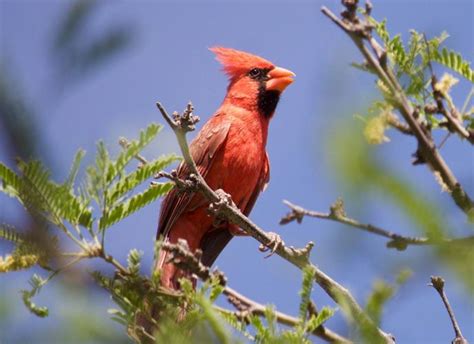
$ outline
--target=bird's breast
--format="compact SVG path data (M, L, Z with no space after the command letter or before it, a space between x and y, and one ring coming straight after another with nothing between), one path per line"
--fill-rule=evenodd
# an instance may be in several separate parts
M220 155L219 159L221 168L210 176L213 180L212 184L230 194L234 202L242 209L246 204L256 187L265 161L265 143L266 137L265 129L258 123L250 123L244 120L237 119L231 123L228 136Z

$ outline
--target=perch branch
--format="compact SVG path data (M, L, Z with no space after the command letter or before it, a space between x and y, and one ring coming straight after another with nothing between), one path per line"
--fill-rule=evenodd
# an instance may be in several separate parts
M186 164L190 171L190 178L195 181L198 189L211 204L218 204L216 216L227 219L231 223L237 225L246 232L266 247L273 247L275 253L300 269L310 266L314 273L316 283L337 303L341 305L349 314L361 324L367 325L376 329L376 336L388 343L393 343L393 337L377 328L348 290L331 278L310 262L309 258L310 252L314 244L310 242L303 248L298 249L286 245L281 241L275 246L275 236L264 231L243 214L233 203L228 201L223 197L222 192L216 192L210 188L198 171L195 163L191 156L186 138L186 133L193 130L198 118L192 114L193 108L191 102L187 107L181 116L175 112L172 119L161 104L157 102L157 107L165 120L173 130L176 136Z
M387 55L385 49L380 46L372 36L372 32L373 26L365 20L357 16L357 1L354 0L350 1L342 1L346 8L342 15L342 19L338 17L325 6L321 8L322 13L329 18L347 34L353 41L364 57L367 63L374 71L390 92L391 98L416 138L418 143L418 154L421 159L416 160L419 162L426 162L434 173L439 175L446 186L447 186L454 201L460 209L464 211L469 217L473 216L474 210L474 204L438 151L429 132L425 126L418 121L418 111L412 105L395 76L387 61Z
M201 252L199 250L194 254L190 251L186 241L180 240L176 245L168 242L163 243L162 248L172 254L170 260L180 268L192 273L202 280L207 281L212 278L217 278L220 284L224 286L223 293L229 301L238 311L232 311L218 306L214 306L219 312L229 314L234 314L240 319L244 319L250 315L265 316L265 306L243 295L232 288L226 285L227 281L223 273L215 268L212 272L208 266L201 264L200 257ZM352 343L350 340L334 332L323 325L314 330L312 334L331 343ZM295 327L300 323L300 319L275 310L276 321L281 324L288 326Z
M299 224L305 216L334 221L354 227L370 233L391 239L386 245L389 248L395 248L398 250L405 250L408 245L435 245L448 244L453 245L470 244L474 244L474 236L470 236L461 238L446 238L436 239L424 237L416 237L404 236L371 224L365 224L347 216L344 210L342 200L338 200L331 208L330 213L325 213L309 210L285 200L284 203L292 210L280 220L280 224L286 224L296 220Z
M396 129L403 134L413 136L413 132L407 124L400 121L397 117L393 116L388 116L387 121L390 126Z

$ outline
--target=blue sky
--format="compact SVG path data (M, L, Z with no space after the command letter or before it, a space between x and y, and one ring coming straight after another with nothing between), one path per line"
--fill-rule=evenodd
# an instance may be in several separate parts
M96 142L103 138L112 151L118 151L118 136L133 137L151 121L162 121L154 105L158 99L171 111L183 109L188 100L192 100L203 121L215 111L224 97L227 81L208 47L220 45L256 53L296 73L296 81L285 91L270 127L268 147L271 164L271 183L259 200L250 217L263 228L279 233L288 244L302 246L311 239L316 243L312 259L321 269L349 288L362 304L376 278L393 279L395 267L412 265L415 275L387 306L383 319L383 329L394 334L401 343L445 343L453 339L452 329L441 303L434 291L426 287L430 275L441 274L447 279L450 300L466 337L474 342L473 300L450 272L438 264L429 249L413 247L403 252L384 249L385 240L340 225L307 219L302 225L277 226L279 219L287 211L281 200L286 199L313 209L325 211L334 200L346 192L338 183L330 164L332 151L327 138L338 134L337 123L354 124L354 112L363 113L369 102L377 96L372 77L350 67L349 62L362 60L350 39L319 12L322 4L337 10L340 2L326 1L263 1L187 2L137 1L103 2L88 28L93 33L99 33L108 24L123 23L129 25L133 39L129 48L83 81L62 92L52 91L51 38L60 16L66 8L66 2L52 1L1 0L0 5L0 57L36 110L47 153L52 159L58 179L66 174L75 151L80 147L87 150L89 160L93 157ZM280 311L297 314L300 272L278 257L264 259L257 249L257 242L249 238L235 238L215 263L225 272L232 287L262 303L274 303ZM379 19L387 17L391 34L400 33L406 38L411 28L425 33L430 37L446 30L450 35L446 45L462 53L469 61L473 55L473 2L468 0L374 1L374 16ZM390 169L410 180L415 187L442 206L444 216L461 233L469 234L470 229L448 195L441 191L425 166L412 167L410 155L416 148L412 140L390 133L392 143L372 148ZM153 204L109 231L110 251L123 261L129 248L144 250L145 270L150 266L159 204ZM365 222L376 223L404 234L417 234L403 214L380 195L368 194L347 205L348 212ZM460 180L472 194L474 188L472 147L450 138L442 152ZM31 316L23 306L16 290L26 284L29 274L20 273L13 276L0 276L1 290L14 306L13 323L31 324L33 328L52 322ZM164 153L179 152L172 133L166 128L144 155L151 157ZM19 212L9 199L0 195L0 219L16 219ZM332 305L331 300L316 286L313 296L318 305ZM0 135L0 160L11 163L12 159ZM54 320L56 306L49 292L37 299L49 305ZM328 326L342 332L346 330L340 315L329 321ZM455 100L461 102L469 90L467 81L458 86ZM11 341L19 327L8 329L0 327ZM0 253L7 253L7 248L1 246ZM90 294L91 303L99 296Z

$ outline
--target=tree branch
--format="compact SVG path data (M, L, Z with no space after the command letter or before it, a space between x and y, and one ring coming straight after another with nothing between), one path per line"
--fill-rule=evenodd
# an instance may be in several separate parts
M193 109L192 104L189 104L181 116L175 112L172 119L161 104L157 102L157 106L166 122L170 125L176 136L185 161L190 171L190 179L195 181L196 185L199 190L211 204L217 204L215 212L218 217L226 218L229 222L237 225L246 232L266 247L273 247L275 253L300 269L310 266L314 273L316 283L357 322L359 326L367 326L374 329L374 336L388 343L393 343L393 337L375 326L375 325L363 310L348 290L331 278L310 262L309 257L313 245L310 241L305 248L298 249L286 245L282 242L275 246L275 237L264 231L243 214L228 198L222 196L222 193L217 193L209 187L198 171L195 163L191 156L186 138L186 132L193 130L198 118L192 114Z
M439 276L431 276L431 282L429 285L433 287L437 291L441 298L446 308L453 326L456 338L451 342L454 344L468 344L468 342L463 336L460 328L458 324L453 311L451 307L446 294L444 290L444 283L445 283L444 279Z
M409 126L405 123L401 122L395 115L392 115L387 117L387 123L392 127L396 129L403 134L412 136L414 135L412 131Z
M438 81L433 69L432 65L429 59L428 64L431 76L431 85L433 98L436 102L436 107L435 111L441 114L447 119L448 123L448 130L451 132L456 132L460 137L468 140L472 144L474 144L474 136L463 126L462 121L462 117L458 110L455 108L453 104L449 102L448 96L439 90L437 86ZM447 100L448 104L452 104L451 112L446 110L444 105L443 100ZM423 35L424 40L428 51L428 55L430 55L429 46L426 36L427 35Z
M418 143L418 152L422 162L426 162L434 173L438 173L444 183L447 187L455 203L462 210L470 217L474 216L474 203L462 187L438 151L429 132L425 126L417 120L418 112L409 100L388 64L386 51L378 43L372 36L372 32L373 26L365 20L357 16L357 0L343 0L346 10L340 15L344 18L340 19L325 6L321 8L322 13L329 18L346 33L351 38L366 60L366 62L374 71L389 91L391 100L404 118L413 134L416 138ZM368 45L373 50L369 51Z
M223 308L217 307L215 308L224 313L236 315L239 318L244 318L251 315L265 316L265 306L250 299L227 286L222 293L227 296L230 303L234 305L238 302L244 308L241 310L236 307L239 311L235 312ZM353 342L329 329L325 326L321 325L312 332L312 334L330 343L337 343L346 344ZM300 323L300 319L275 310L274 312L276 321L281 324L286 326L295 327Z
M203 281L207 281L213 278L217 278L220 284L224 286L223 293L229 301L238 311L236 312L216 306L215 309L222 313L233 314L242 320L251 315L265 316L265 306L241 294L232 288L226 285L227 280L223 273L216 269L212 271L206 266L201 263L200 258L201 253L200 250L193 254L184 240L179 240L177 244L173 244L168 242L163 243L162 249L172 253L170 261L178 267L194 274ZM314 330L312 334L331 343L352 343L350 340L336 333L322 325ZM300 323L300 319L278 311L274 311L277 322L286 326L295 327Z
M342 200L338 200L331 208L330 213L324 213L305 209L286 200L283 202L292 210L280 220L280 224L286 224L296 220L299 224L305 216L307 216L342 223L368 232L374 234L391 239L386 245L389 248L395 248L401 251L406 249L410 245L437 245L448 244L453 245L474 244L474 236L470 236L462 238L438 238L416 237L404 236L371 224L365 224L347 216L346 216L343 205Z

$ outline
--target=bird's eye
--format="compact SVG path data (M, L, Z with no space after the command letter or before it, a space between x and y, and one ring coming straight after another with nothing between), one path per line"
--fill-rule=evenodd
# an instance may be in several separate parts
M256 78L260 76L261 74L261 69L257 68L254 68L250 70L249 73L248 73L251 78Z

